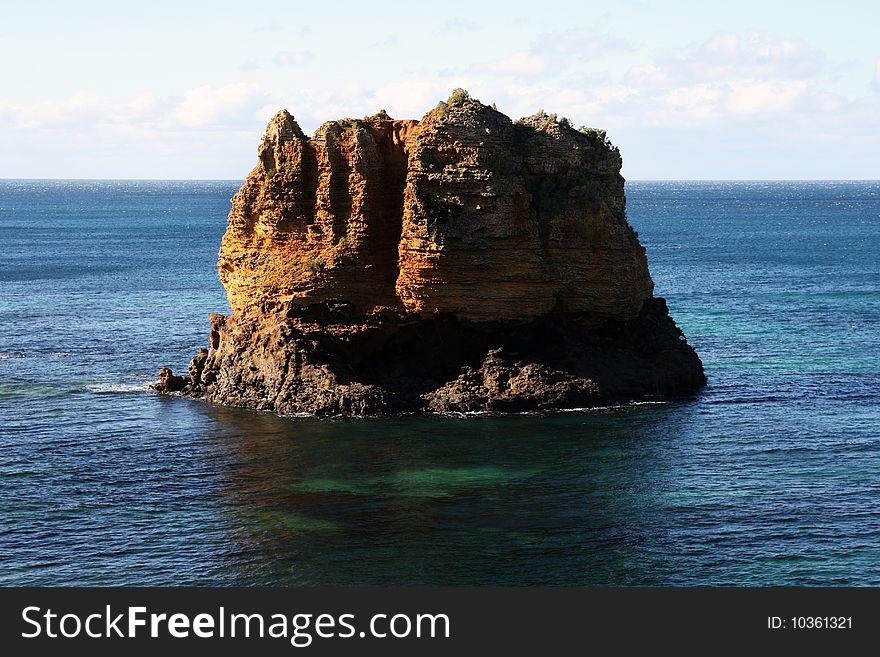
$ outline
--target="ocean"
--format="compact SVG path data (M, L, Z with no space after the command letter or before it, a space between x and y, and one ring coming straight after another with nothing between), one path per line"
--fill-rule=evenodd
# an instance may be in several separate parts
M656 288L704 362L709 384L695 400L540 415L366 419L291 418L160 397L147 389L161 365L183 371L196 348L207 345L209 312L229 312L214 266L236 181L4 181L0 190L0 585L715 585L880 585L880 182L628 182L628 217L645 245Z

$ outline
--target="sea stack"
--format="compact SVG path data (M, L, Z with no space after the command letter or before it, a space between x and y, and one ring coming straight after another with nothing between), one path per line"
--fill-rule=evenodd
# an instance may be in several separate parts
M644 399L661 399L691 394L706 382L701 362L668 313L664 300L654 297L645 251L626 219L621 155L600 130L574 129L567 120L543 113L515 121L459 90L419 120L394 120L383 111L370 117L327 122L309 139L289 113L282 110L270 121L258 151L258 162L233 200L217 265L233 314L211 316L210 347L197 353L183 377L165 371L156 390L201 398L213 403L293 414L370 415L417 412L510 412L579 408Z

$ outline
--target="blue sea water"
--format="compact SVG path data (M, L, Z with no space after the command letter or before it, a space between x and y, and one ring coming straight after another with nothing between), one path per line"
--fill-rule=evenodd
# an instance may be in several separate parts
M228 310L214 267L234 182L0 181L0 585L229 584L880 585L880 182L639 182L627 184L629 218L646 247L656 287L705 363L710 385L693 401L547 415L362 419L285 418L157 396L146 389L160 365L183 369L196 348L207 344L207 313Z

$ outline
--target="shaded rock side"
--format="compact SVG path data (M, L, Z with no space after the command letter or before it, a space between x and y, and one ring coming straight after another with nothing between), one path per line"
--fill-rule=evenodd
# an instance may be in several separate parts
M212 315L210 347L196 354L185 377L164 370L156 389L163 393L192 395L216 403L289 413L342 414L547 410L689 394L705 383L701 362L669 316L663 299L655 299L644 248L627 222L620 153L597 131L578 131L542 112L516 122L461 92L416 121L394 121L383 111L371 117L327 122L308 139L288 112L280 112L270 122L258 151L259 161L234 199L217 264L233 315Z
M669 316L663 299L648 299L634 319L606 321L596 330L594 318L573 314L553 315L515 324L470 322L446 313L427 318L383 312L364 317L351 304L321 303L292 309L291 315L268 320L251 315L241 317L212 315L212 343L207 355L200 351L190 364L190 377L174 377L169 393L177 392L216 403L292 414L345 415L374 415L411 412L516 412L588 407L638 399L657 399L687 395L705 383L701 363Z

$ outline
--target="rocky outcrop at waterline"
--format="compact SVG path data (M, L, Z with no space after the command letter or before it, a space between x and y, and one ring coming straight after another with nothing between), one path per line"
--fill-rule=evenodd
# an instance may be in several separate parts
M233 313L211 316L210 348L198 351L184 377L163 369L156 390L200 398L211 402L288 413L343 414L548 410L690 394L706 382L701 362L667 312L665 301L654 297L645 252L626 218L620 155L600 131L576 129L544 112L516 121L458 91L419 120L395 121L383 111L370 117L327 122L309 139L286 110L272 118L258 151L258 163L234 198L217 265Z

